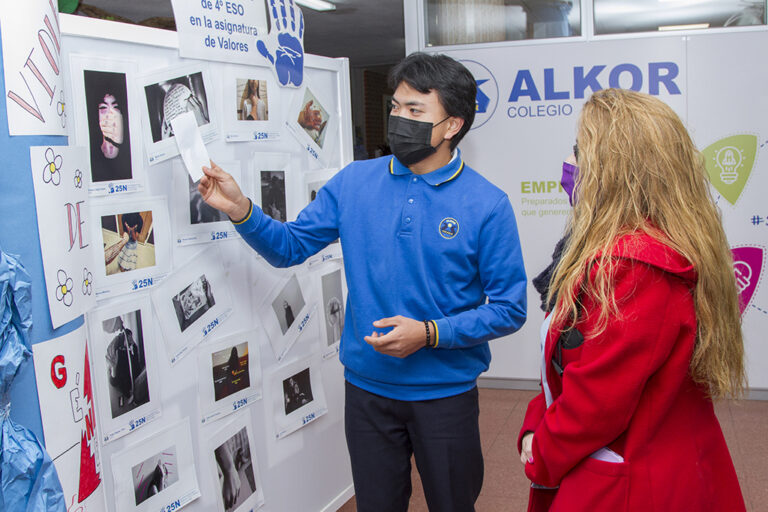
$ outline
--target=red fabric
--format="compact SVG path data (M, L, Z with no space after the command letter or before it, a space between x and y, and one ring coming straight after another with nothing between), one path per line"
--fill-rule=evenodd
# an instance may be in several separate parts
M586 339L580 347L562 350L563 376L558 375L551 363L561 325L551 325L546 342L547 378L554 401L547 410L542 392L530 402L520 435L533 430L533 463L526 464L525 473L534 483L549 487L559 486L558 491L532 490L529 511L688 511L746 511L733 464L712 405L705 392L690 379L689 366L695 342L696 322L692 291L697 276L693 268L679 253L643 233L622 238L613 254L616 267L615 290L619 313L598 337L588 334L596 321L598 305L582 296L583 306L578 327ZM624 463L613 463L589 458L592 453L606 446L624 457Z

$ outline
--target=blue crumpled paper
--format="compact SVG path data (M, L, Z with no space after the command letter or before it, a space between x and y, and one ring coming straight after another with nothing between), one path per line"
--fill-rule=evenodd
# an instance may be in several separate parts
M30 512L65 511L66 507L62 489L52 461L34 434L26 428L13 422L10 418L10 386L19 368L31 356L29 334L32 322L31 278L16 257L4 253L0 249L0 511L25 511Z

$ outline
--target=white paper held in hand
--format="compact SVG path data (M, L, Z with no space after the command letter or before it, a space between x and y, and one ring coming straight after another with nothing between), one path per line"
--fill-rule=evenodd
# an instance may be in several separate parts
M210 166L210 161L209 156L201 135L193 112L186 112L177 116L171 120L171 124L181 157L189 174L194 182L199 181L203 176L202 166Z

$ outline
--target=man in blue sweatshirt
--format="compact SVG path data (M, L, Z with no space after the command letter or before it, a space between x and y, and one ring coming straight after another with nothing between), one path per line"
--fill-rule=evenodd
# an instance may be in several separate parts
M275 267L297 265L340 237L349 292L340 352L346 379L345 429L359 511L406 511L411 493L411 454L415 457L430 511L472 511L483 482L483 461L479 436L477 376L488 369L491 357L488 341L520 329L526 318L526 279L514 214L507 195L465 164L457 146L475 119L476 81L464 66L447 56L416 53L403 60L390 74L393 97L388 136L394 156L354 162L331 178L293 223L275 222L244 196L232 177L215 165L205 169L199 188L205 201L228 214L245 241Z

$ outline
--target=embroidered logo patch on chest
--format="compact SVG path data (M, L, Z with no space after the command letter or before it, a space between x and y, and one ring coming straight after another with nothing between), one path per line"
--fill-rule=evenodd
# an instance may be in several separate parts
M446 239L452 239L458 234L459 230L459 224L457 220L451 217L447 217L441 221L439 228L440 235Z

